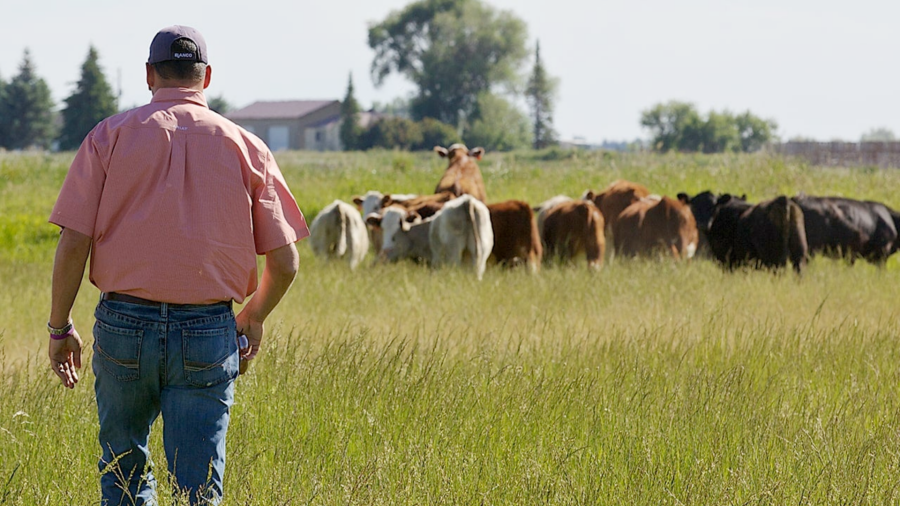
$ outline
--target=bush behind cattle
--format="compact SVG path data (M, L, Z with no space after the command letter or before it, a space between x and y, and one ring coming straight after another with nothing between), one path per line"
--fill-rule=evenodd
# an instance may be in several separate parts
M298 282L271 318L263 352L239 381L230 437L226 495L229 504L528 504L537 502L575 504L891 503L899 501L895 455L900 454L897 306L900 272L893 257L886 268L815 258L802 278L744 270L726 273L709 260L685 263L616 260L595 276L586 276L581 267L544 269L535 277L523 270L488 269L481 284L465 271L433 271L411 264L362 266L351 275L345 264L318 264L303 244ZM47 369L44 331L55 229L44 224L71 155L44 156L0 155L0 450L0 504L89 504L97 501L96 420L89 366L75 391L65 391ZM778 194L840 194L898 205L892 198L900 173L811 168L764 156L665 156L585 154L554 162L537 161L537 154L487 155L481 167L492 200L521 199L535 204L558 193L574 195L617 178L640 181L657 193L745 190L752 202ZM335 198L347 199L368 189L424 194L444 168L415 153L416 166L401 173L392 170L393 152L369 154L279 153L284 172L309 219ZM88 342L97 291L86 280L73 314ZM150 439L158 470L166 468L158 427Z

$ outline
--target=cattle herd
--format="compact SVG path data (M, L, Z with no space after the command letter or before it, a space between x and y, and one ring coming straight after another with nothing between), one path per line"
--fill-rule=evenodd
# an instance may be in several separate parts
M616 256L651 256L689 259L697 255L711 257L729 269L741 266L780 269L790 264L801 273L810 255L821 254L855 261L860 258L881 265L897 250L900 214L882 203L837 197L781 196L751 205L744 196L703 192L692 197L680 192L676 198L654 195L642 184L617 180L598 193L588 189L579 199L557 195L534 207L518 199L486 205L486 191L478 164L485 150L456 144L447 148L435 147L435 151L450 162L432 195L385 194L375 190L353 198L355 206L337 199L320 212L311 224L310 246L317 256L347 260L352 270L363 261L371 246L378 262L409 260L434 265L471 265L480 281L489 259L506 266L522 265L536 273L543 262L571 263L583 255L590 269L600 269L609 242Z

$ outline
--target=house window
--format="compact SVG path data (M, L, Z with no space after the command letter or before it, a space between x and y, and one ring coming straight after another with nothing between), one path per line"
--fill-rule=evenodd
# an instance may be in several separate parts
M316 142L322 142L324 139L324 134L321 130L317 130L315 134L315 138Z

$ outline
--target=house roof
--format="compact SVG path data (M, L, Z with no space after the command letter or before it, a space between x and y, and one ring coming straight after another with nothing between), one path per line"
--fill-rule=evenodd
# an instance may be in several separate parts
M227 118L234 120L275 119L294 119L303 117L315 111L339 101L335 100L291 100L289 101L257 101L245 107L226 114Z

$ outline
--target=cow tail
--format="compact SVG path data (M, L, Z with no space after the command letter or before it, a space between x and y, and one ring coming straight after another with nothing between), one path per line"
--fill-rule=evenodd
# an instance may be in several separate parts
M475 197L469 197L467 204L469 216L472 223L472 233L474 234L475 254L475 265L477 270L482 258L482 252L484 245L481 244L481 224L475 211Z
M788 244L792 265L797 273L801 273L807 262L808 256L808 246L802 209L797 204L788 199L788 221L789 239Z
M338 258L342 258L346 254L348 247L348 238L347 236L349 227L348 220L351 219L347 215L344 209L341 209L339 205L336 209L338 212L338 217L340 224L340 232L337 244L335 248L335 253Z
M886 206L890 214L895 227L898 233L898 238L894 242L891 249L891 254L899 250L900 250L900 213L891 208Z

